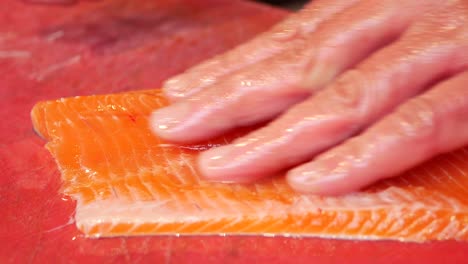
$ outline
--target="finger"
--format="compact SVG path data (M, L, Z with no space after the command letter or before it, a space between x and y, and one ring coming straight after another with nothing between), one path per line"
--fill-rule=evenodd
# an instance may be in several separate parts
M176 76L166 81L162 87L166 95L173 100L177 100L189 96L218 81L219 78L227 74L235 71L254 63L272 56L290 48L298 42L304 42L304 38L314 31L321 22L351 5L358 0L345 1L341 0L319 0L313 2L296 14L292 15L287 19L277 25L267 32L236 48L221 55L215 57L190 69L186 72Z
M438 1L428 1L422 6L418 1L409 1L397 4L393 1L372 1L363 1L347 9L344 13L335 16L331 19L322 23L320 29L316 31L318 41L311 46L318 46L315 57L311 59L306 68L302 85L306 87L315 87L322 86L332 80L340 73L357 64L376 50L392 42L402 34L412 22L416 20L421 14L439 4Z
M339 143L363 129L392 110L401 103L423 91L431 83L445 76L450 75L465 67L468 61L465 51L468 47L468 42L453 44L453 36L435 35L422 36L418 33L404 38L376 53L353 70L346 73L330 86L305 102L297 105L267 126L237 140L232 144L207 151L200 156L199 167L204 176L213 180L225 180L248 181L263 177L310 159L314 155Z
M468 82L468 71L438 85L426 93L409 101L392 114L387 117L363 134L321 155L314 161L289 171L287 178L290 185L298 191L325 195L336 195L358 190L378 180L394 176L407 170L414 166L439 154L451 151L468 144L468 91L466 87Z
M153 117L155 130L158 135L171 141L188 142L202 140L217 135L235 127L267 120L282 112L293 104L303 99L310 93L321 88L329 81L342 71L356 63L358 58L362 58L404 30L413 17L409 13L405 15L395 9L391 11L381 6L380 1L372 1L373 5L360 6L352 7L346 12L332 19L337 23L325 23L317 32L317 37L312 36L308 43L295 46L280 54L238 71L229 76L222 78L213 86L207 87L202 91L191 96L190 99L157 112ZM308 90L299 85L305 67L309 62L311 57L316 57L320 59L320 63L315 63L314 83L309 83ZM356 16L357 11L363 9L379 18L365 16ZM398 13L399 18L398 23L392 22ZM363 43L364 37L367 41Z
M287 52L269 59L265 63L252 65L218 83L219 88L206 89L195 95L153 113L151 117L151 124L154 132L167 140L179 142L195 142L210 138L222 133L231 128L248 125L271 118L290 106L307 97L309 93L307 90L298 88L300 74L298 73L305 63L298 54L301 50L288 50Z

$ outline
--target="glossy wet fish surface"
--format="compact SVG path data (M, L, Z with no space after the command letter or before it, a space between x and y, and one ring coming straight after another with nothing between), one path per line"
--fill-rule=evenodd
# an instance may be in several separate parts
M49 142L45 145L55 159L61 173L63 182L63 192L77 201L76 216L76 225L86 236L95 237L169 234L186 235L211 234L239 234L292 236L314 236L353 239L375 239L416 241L458 239L468 241L468 152L466 148L436 158L396 178L381 182L361 192L339 197L327 197L299 194L289 188L283 177L275 177L252 184L229 184L208 182L202 179L197 171L195 163L196 155L201 151L230 141L236 135L200 145L180 146L165 142L157 137L149 129L148 118L152 111L168 104L159 90L142 91L105 95L76 97L40 102L32 109L32 120L36 131Z

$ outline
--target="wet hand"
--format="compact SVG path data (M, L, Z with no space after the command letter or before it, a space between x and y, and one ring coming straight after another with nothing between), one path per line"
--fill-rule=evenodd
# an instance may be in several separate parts
M468 1L320 0L316 0L272 29L249 42L199 65L164 83L164 93L175 102L171 106L157 111L152 115L151 124L155 133L166 140L185 143L209 139L235 128L272 120L269 124L227 145L204 152L199 158L199 170L209 180L248 182L272 175L287 168L287 181L295 189L302 192L330 195L352 192L381 179L394 176L436 155L464 146L468 141Z

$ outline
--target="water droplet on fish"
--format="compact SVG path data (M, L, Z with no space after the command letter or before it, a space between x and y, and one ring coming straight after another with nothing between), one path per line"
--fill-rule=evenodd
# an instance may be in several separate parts
M251 81L241 81L241 85L244 86L250 87L252 85Z

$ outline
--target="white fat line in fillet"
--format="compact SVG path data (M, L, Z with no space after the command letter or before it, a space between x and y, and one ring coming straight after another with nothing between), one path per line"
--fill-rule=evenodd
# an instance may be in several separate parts
M132 143L132 138L137 138L137 136L134 132L131 136L127 134L129 133L124 133L124 137L127 144L132 145L131 152L132 150L132 156L131 161L135 162L137 170L142 167L140 163L138 161L140 160L136 158L138 156ZM124 106L126 102L129 105L131 105L131 102L128 102L129 96L123 96L120 98L126 100L120 104ZM130 116L132 114L127 110L126 106L121 108L122 113L126 114ZM122 119L117 122L118 126L124 125L123 124ZM123 155L118 156L123 158ZM127 170L128 172L127 167L123 167ZM112 100L110 103L113 104ZM122 163L125 164L125 162Z
M363 216L364 217L364 221L359 225L357 230L355 231L360 234L364 234L370 227L374 227L375 224L374 219L376 211L375 209L370 209L372 210L367 210L355 211L355 214L358 214ZM367 213L370 213L370 217L366 217Z
M447 185L446 185L441 181L439 177L437 177L434 175L432 175L432 170L426 170L426 172L434 178L444 190L443 194L438 193L437 191L433 191L432 194L435 195L436 193L440 194L438 198L446 202L446 204L450 205L452 209L459 210L461 206L463 208L463 203L462 205L458 202L453 201L459 199L455 198L449 199L446 194L450 194L451 190L447 188ZM431 200L436 201L433 196L430 196ZM443 204L439 202L440 203L436 203L443 208ZM446 172L444 171L444 173L448 173Z
M222 228L214 228L211 226L217 225L222 221L228 218L218 218L206 220L206 218L203 218L204 220L202 225L198 227L195 231L191 231L190 233L212 233L218 232L222 231ZM179 232L183 233L188 232L184 229L188 228L193 227L194 224L200 225L201 221L200 219L199 221L189 222L188 221L184 222L176 228L180 231ZM229 220L232 221L232 219Z
M434 174L434 169L421 168L421 172L425 174L426 174L426 176L431 178L433 182L434 181L435 181L438 187L437 188L438 190L442 190L445 193L450 193L450 189L448 189L446 184L442 181L441 180L442 177L439 176ZM429 201L427 196L423 202L431 206L433 205L438 206L442 206L442 205L439 200L434 199L431 195L431 199ZM430 184L428 184L428 186L433 185L433 186L436 184L432 183ZM431 201L435 204L431 204L430 202Z
M152 169L153 168L160 165L155 164L154 159L155 155L157 154L153 153L153 148L148 148L146 152L143 156L146 160L150 161ZM140 181L148 190L153 197L155 192L144 183L143 179L141 177L142 169L144 169L142 164L138 163L137 166L137 171L135 172L136 176ZM151 146L151 145L147 140L147 139L143 134L142 130L137 130L137 133L132 133L132 137L136 138L141 141L147 146ZM133 160L138 161L137 152L136 154L135 148L132 148L132 152ZM132 114L125 108L123 111L130 115ZM132 141L128 134L126 137L131 144L131 140ZM130 103L132 102L128 102L126 103Z
M238 204L237 206L241 207L243 211L249 214L256 214L261 213L262 208L259 208L258 203L256 204L252 204L252 202L247 199L244 198L239 194L242 193L242 190L239 192L235 189L241 189L246 188L242 186L236 186L234 190L231 190L236 198L236 202L238 202ZM233 209L239 209L232 206L230 207Z
M382 216L382 214L378 213L381 211L378 209L376 210L370 210L371 214L371 216L368 220L367 223L369 223L369 227L365 229L362 233L366 232L369 233L375 233L374 231L380 226L382 222L386 220L386 215Z
M287 184L285 182L281 183L276 179L274 179L273 181L272 179L272 184L278 194L284 194L288 195L289 192L291 192L291 190L287 188Z
M113 197L117 199L118 197L119 199L119 196L115 187L112 180L107 180L107 185L109 186L110 192L111 192ZM117 177L117 175L115 173L111 172L109 174L109 178L112 179L116 179Z
M386 210L381 218L381 220L375 228L375 232L382 232L389 229L394 223L395 218L400 217L402 216L397 213L396 215L392 212L397 209L395 208L384 209Z
M178 194L176 196L174 193L169 187L167 190L167 191L169 194L171 198L170 198L173 203L175 206L176 207L175 212L183 215L187 215L189 211L192 204L188 204L188 200L186 194L186 192L178 192Z
M181 211L179 207L180 207L181 202L179 202L178 198L175 198L174 192L173 188L169 187L168 186L164 184L160 184L155 187L156 188L160 191L156 191L155 189L155 194L153 195L158 195L158 197L161 197L157 199L160 201L167 201L167 203L171 203L173 208L175 204L177 210Z
M134 177L139 177L134 175L136 174L129 172L125 172L124 174L118 175L121 177L122 181L121 181L123 186L127 189L130 196L131 197L125 196L127 197L120 197L126 199L131 198L128 200L133 201L139 201L144 199L144 196L140 195L139 194L139 188L131 186L128 182L128 179Z
M460 235L462 237L468 234L468 224L464 223L463 225L463 229L461 230Z
M128 167L125 162L122 158L126 157L129 153L123 153L121 148L120 147L120 142L116 142L114 137L111 136L113 135L108 135L110 136L114 146L118 146L117 147L119 154L119 159L123 169L124 169L127 175L132 172L127 169ZM114 102L115 97L107 96L104 101L108 105L112 105L120 103L121 107L121 108L118 109L122 112L123 115L124 113L131 114L125 109L127 108L123 106L121 106L125 104L122 102ZM123 124L122 120L118 119L117 120L113 119L109 121L114 123L116 128L120 131L122 130ZM121 135L123 134L123 138L125 139L126 144L131 145L132 145L132 141L129 134L127 133L118 133ZM135 152L135 148L133 147L132 146L131 151L132 161L136 162L138 161L137 156ZM136 168L138 168L141 166L138 164L136 164ZM103 127L102 129L108 130L108 128ZM98 104L102 105L100 100ZM123 98L124 96L120 97ZM103 106L106 107L106 105Z
M224 190L218 191L220 190L216 190L214 199L212 199L212 202L216 202L210 204L214 210L222 210L226 213L230 215L236 214L240 214L242 213L238 210L242 207L246 207L250 209L251 209L248 205L244 205L243 202L239 201L233 201L229 199L227 199L223 193Z
M121 234L132 234L134 231L136 227L137 227L139 226L135 223L127 222L123 222L125 223L116 223L119 224L130 224L130 227L124 232Z
M181 222L172 230L170 230L174 233L178 233L176 234L178 237L179 233L183 233L184 232L183 230L191 226L193 226L194 223L193 222L183 221L185 222Z
M207 221L206 222L203 226L199 228L199 231L202 232L207 231L205 232L227 231L227 228L236 225L244 219L244 216L240 215L234 217L233 215L228 215L230 216L223 217L219 217L213 220ZM209 227L215 224L217 224L222 221L224 221L228 223L222 227L218 230L210 229Z
M263 216L262 221L263 223L260 225L260 221L256 221L259 225L259 226L256 228L261 229L262 232L267 233L273 233L273 230L275 227L282 226L284 230L284 232L288 232L288 230L291 230L291 227L286 225L284 222L284 214L282 215L267 215Z
M158 107L161 108L165 106L161 101L159 97L154 97L154 100Z
M53 102L46 102L42 108L43 116L44 117L43 120L45 124L46 132L46 134L50 134L51 131L55 130L58 128L58 124L56 121L52 121L52 119L48 118L50 114L48 113L51 107L52 107L55 105L51 103ZM48 137L49 142L51 141L55 142L58 140L54 134L54 137L50 137L50 135L46 137ZM62 104L57 102L56 106L57 105ZM49 123L53 122L52 123L52 124ZM42 135L45 136L47 135Z
M388 203L380 196L386 192L384 191L379 193L364 194L364 193L359 195L357 194L355 195L353 194L349 196L349 201L346 201L350 204L346 204L346 208L353 209L361 207L372 207L377 205L384 206Z
M113 133L115 133L115 129L110 129L108 126L104 126L104 123L98 113L95 113L94 117L98 119L99 130L102 131L102 135L98 139L101 151L106 159L106 166L108 170L110 178L112 183L119 178L113 176L118 176L113 171L113 167L110 162L109 154L104 148L102 144L102 140L110 140L112 144L111 143L112 149L117 151L118 160L121 168L126 168L123 159L122 161L123 154L119 144L115 141L115 137ZM115 127L119 127L119 121L112 118L109 121L113 123ZM98 107L105 109L106 106L103 104L101 100L98 100ZM105 103L109 96L105 96L103 99ZM112 134L108 133L112 130ZM90 102L85 100L85 103ZM115 163L115 158L114 161Z
M439 176L434 174L433 171L435 171L424 167L420 169L422 173L429 177L434 181L438 182L438 189L443 189L447 194L447 188L445 184L441 181ZM421 202L430 206L435 206L435 208L439 207L443 208L445 206L444 205L440 199L436 199L434 198L435 194L437 191L432 191L430 195L425 196L425 199L421 201ZM435 184L426 184L426 186L434 185Z
M463 165L467 166L468 169L468 147L467 147L455 152L450 152L444 155L449 155L451 158L456 160ZM464 176L467 176L466 172L462 170L461 171Z
M258 229L257 232L261 232L262 231L262 227L264 224L264 216L262 215L258 215L252 219L252 218L244 216L242 217L244 222L248 223L247 224L237 230L240 233L245 232L249 232L249 230L251 230L250 233L253 230Z
M265 187L261 184L255 184L253 185L255 190L256 195L260 196L258 197L262 197L265 195L263 195L265 191L269 191L269 188Z
M142 177L143 174L151 174L150 170L149 170L146 168L142 168L138 171L136 172L136 176L143 187L150 195L152 200L156 200L157 198L155 195L156 192L153 190L152 186L147 183Z
M57 111L57 112L60 116L59 119L69 119L69 117L64 113L66 113L73 116L74 114L77 120L80 116L76 109L73 108L73 101L70 100L68 104L63 104L65 103L58 104ZM86 133L79 133L79 131L75 131L77 132L72 134L77 146L79 146L79 158L77 162L80 166L81 167L83 167L83 161L82 159L84 147L83 146L82 140L80 140L84 135L82 134L88 134ZM70 120L71 123L63 124L61 125L63 126L67 126L76 130L78 127L75 123ZM71 179L77 182L78 182L76 176ZM63 108L68 108L66 109ZM64 139L59 139L62 140ZM82 183L81 181L80 184Z
M138 172L132 173L127 172L123 175L120 175L121 177L123 176L123 183L128 190L130 195L131 201L140 201L145 199L145 197L143 193L150 193L142 183L141 186L143 187L138 187L133 186L128 183L128 179L135 178L137 178L141 184L141 181ZM143 190L141 188L145 191L140 191Z
M404 219L402 216L406 215L403 209L404 208L394 208L394 209L387 212L387 218L389 218L389 220L392 220L390 225L389 225L386 233L385 236L388 237L395 235L398 235L401 230L404 229Z
M391 180L385 180L379 183L379 185L380 185L385 189L389 188L390 187L394 186L391 182Z
M218 201L213 199L209 199L205 193L203 191L199 190L194 190L192 191L188 191L184 193L188 198L189 201L191 201L192 205L195 206L199 213L197 214L209 214L211 210L212 211L217 210L221 211L225 209L225 206L220 206L221 201Z
M201 214L206 215L211 214L215 215L222 214L229 215L233 212L232 209L236 207L238 208L234 201L229 200L224 197L219 191L215 191L215 196L212 200L207 196L203 190L196 190L189 193L193 196L189 197L197 204ZM197 203L197 201L203 203Z
M301 195L297 197L293 199L293 201L289 208L290 212L293 213L305 213L312 209L312 208L319 207L320 207L320 205L316 203L313 203L309 197L305 195Z
M453 237L459 237L458 232L459 232L460 224L458 221L449 221L447 225L440 231L438 233L439 238L444 239L450 238Z
M465 191L465 194L468 195L468 190L466 186L458 181L457 178L450 175L448 173L445 169L446 168L441 168L444 172L450 179L453 182L464 191ZM467 177L467 176L466 172L461 169L449 159L447 157L446 159L447 163L458 171L462 175L465 177Z
M320 221L321 224L326 223L326 226L322 228L321 232L325 233L329 233L329 229L340 224L341 221L344 221L345 225L345 229L346 231L349 227L351 222L354 221L355 217L355 213L354 211L348 212L350 211L341 210L343 211L330 212L335 213L335 214L332 221Z
M155 110L158 106L161 107L161 103L160 103L159 99L153 98L155 97L150 97L145 94L139 94L136 99L141 104L139 105L143 107L143 112L146 113L150 113Z
M399 234L402 235L406 235L404 236L410 235L409 232L411 229L417 226L422 223L430 223L430 219L435 219L435 215L433 211L427 210L423 208L418 208L410 211L406 214L409 217L413 217L411 218L415 219L411 224L405 227ZM419 212L424 212L423 216L417 217L416 219L415 214Z
M186 184L181 175L180 172L179 168L176 167L178 166L174 166L175 164L169 158L166 148L160 148L167 166L170 170L169 173L175 177L180 183L184 185Z
M100 153L101 151L103 157L105 157L107 166L109 168L111 168L110 163L110 159L108 154L105 150L103 145L101 139L103 139L103 136L99 136L99 140L97 140L100 147ZM101 122L98 122L100 129L101 130L107 134L107 127L104 127L103 124L102 120L104 119L97 114L95 112L93 117L100 121ZM74 111L77 113L77 117L81 120L83 120L84 124L88 124L84 121L90 119L84 116L77 110ZM94 108L88 104L92 101L88 100L82 100L82 102L87 109L92 109ZM89 130L89 131L96 135L99 135L95 130L88 126ZM98 105L101 105L101 101L98 101ZM113 137L107 137L113 139Z
M392 179L397 182L398 181L399 181L403 184L407 186L410 185L410 180L406 177L402 175L402 176L397 177L399 178Z
M76 224L79 228L81 230L86 234L90 234L88 233L93 229L97 227L98 229L97 234L92 234L95 235L100 236L104 234L108 234L109 230L113 228L114 224L112 221L106 221L105 223L111 225L109 227L105 228L108 225L102 225L103 221L100 219L96 219L98 220L91 218L87 217L85 218L77 218L76 220ZM79 206L77 206L77 211L80 211Z
M438 232L436 233L435 231L441 226L441 222L437 219L433 219L433 220L427 223L421 230L423 230L422 232L418 234L420 236L416 236L417 238L424 239L425 236L427 236L432 233L435 237L440 238Z
M449 197L446 195L437 191L433 191L432 194L431 199L441 201L439 209L444 210L450 210L454 212L467 211L468 211L468 210L467 206L461 203L458 199L453 197ZM434 207L432 208L436 208L438 207Z
M178 153L176 162L172 162L172 164L174 164L177 169L178 176L181 180L182 184L185 185L190 184L190 179L187 179L187 177L190 177L192 179L197 179L197 182L199 182L195 175L190 176L190 175L183 174L180 172L183 172L183 169L182 169L185 162L183 161L185 161L183 157L184 153L181 149L182 148L176 148Z
M408 174L411 180L411 183L409 183L408 187L410 186L427 188L427 187L431 185L431 183L425 179L427 178L425 177L421 177L421 174L424 174L424 172L421 168L417 168L417 169L410 170L410 171L406 173Z
M179 157L182 162L181 166L185 166L188 167L191 173L191 177L195 182L197 185L200 181L200 178L198 174L193 165L193 162L189 161L185 156L186 154L181 152L181 153Z
M162 225L161 223L155 222L151 222L151 228L152 226L151 230L149 230L145 232L139 232L140 234L153 235L159 232L157 231L160 230ZM139 223L139 225L141 225L144 223Z
M429 176L427 168L428 166L432 166L434 164L430 164L428 165L422 166L418 168L417 169L416 171L414 170L413 169L411 175L415 177L413 179L423 187L426 188L431 186L431 181L426 178Z
M186 183L183 178L178 167L177 166L173 166L175 165L169 158L166 148L160 148L163 155L164 160L165 160L167 165L170 169L170 174L176 177L179 181L181 183L185 185ZM159 106L162 107L162 105L158 98L156 99ZM159 140L159 145L161 141L162 140Z
M315 206L319 206L324 205L321 207L328 208L335 208L354 209L365 206L368 206L368 201L372 201L369 205L377 205L381 203L378 196L374 194L351 194L339 198L335 197L316 197L317 200Z
M139 168L140 168L144 167L138 162L139 160L138 156L135 150L135 147L131 146L131 161L135 162L136 171L132 173L127 168L126 170L127 166L125 167L124 167L126 171L125 180L125 185L131 190L135 190L134 192L130 192L131 195L134 200L138 200L141 199L137 197L138 193L138 188L135 188L128 186L127 181L128 178L133 176L139 178ZM127 133L123 136L128 144L133 145L132 139ZM136 137L139 135L133 134L132 137ZM125 153L127 157L129 153Z
M353 195L348 195L341 199L342 198L338 199L337 197L324 197L322 201L328 206L334 207L337 208L348 208L349 205L353 206L357 204L359 205L359 203L356 203L355 196Z
M348 224L346 227L347 230L354 230L355 232L360 229L359 228L365 219L359 211L353 210L347 210L347 213L348 212L352 214L352 219ZM342 211L342 212L346 212L346 211Z
M406 204L411 204L418 200L417 199L417 198L408 191L399 187L392 187L387 190L387 191L390 196L395 198L389 200L392 204L392 205L396 206L403 203Z

